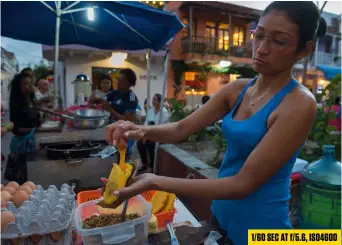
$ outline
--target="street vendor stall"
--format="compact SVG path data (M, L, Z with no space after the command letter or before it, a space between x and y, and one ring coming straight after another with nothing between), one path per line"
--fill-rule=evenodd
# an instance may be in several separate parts
M210 230L209 226L199 222L175 196L163 205L168 215L163 216L161 210L153 212L154 202L145 195L136 197L111 211L104 209L91 210L86 207L96 206L98 196L78 203L76 211L74 198L75 192L80 195L85 191L101 186L98 175L106 176L110 173L114 159L108 158L90 157L104 145L104 128L85 130L67 129L62 124L45 122L45 130L55 124L60 132L50 133L43 129L37 133L37 145L38 153L35 160L28 163L28 168L34 183L30 182L21 186L12 182L2 189L2 213L2 234L3 244L72 244L76 239L71 220L75 221L76 230L82 237L83 244L131 244L152 245L170 244L170 236L165 225L178 226L176 233L180 244L203 244L206 235ZM50 45L55 44L55 75L58 68L58 44L80 44L103 49L139 50L147 49L147 67L150 67L149 60L150 50L159 51L183 26L176 15L156 9L138 2L79 2L6 2L2 3L2 36ZM84 233L86 219L93 215L109 214L125 210L125 215L133 211L138 211L138 216L134 216L132 221L125 218L118 226L105 228L106 232L99 232L96 228ZM168 56L165 56L164 74L163 96L166 88ZM147 237L148 231L148 223L156 224L151 236ZM56 96L58 85L58 78L54 80L54 92ZM147 93L149 98L150 78L148 74ZM53 33L50 28L55 25L56 29ZM155 220L151 219L151 213L155 214ZM75 179L82 180L75 184ZM89 216L84 216L84 209ZM21 15L20 21L15 17ZM69 180L70 172L73 178ZM8 218L5 224L3 218ZM173 229L168 230L173 234ZM73 188L78 185L78 189Z

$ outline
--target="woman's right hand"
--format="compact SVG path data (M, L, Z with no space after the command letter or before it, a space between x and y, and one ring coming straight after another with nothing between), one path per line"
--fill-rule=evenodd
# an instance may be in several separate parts
M143 126L137 125L129 121L126 121L120 120L112 124L111 124L106 127L106 131L105 134L107 143L112 144L117 147L117 144L122 137L128 140L139 140L143 139L144 133Z

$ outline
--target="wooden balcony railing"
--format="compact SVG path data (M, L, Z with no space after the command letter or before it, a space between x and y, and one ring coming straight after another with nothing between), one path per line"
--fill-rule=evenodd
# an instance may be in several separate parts
M186 38L182 39L182 54L189 53L193 53L215 55L230 56L241 57L252 58L251 45L249 44L242 46L229 46L228 41L219 40L219 38L196 37L192 39Z

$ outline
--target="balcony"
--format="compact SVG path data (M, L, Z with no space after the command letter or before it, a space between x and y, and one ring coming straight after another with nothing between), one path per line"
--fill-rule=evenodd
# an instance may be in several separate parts
M319 52L316 54L313 55L318 55L317 58L317 65L321 65L336 66L340 66L341 64L341 56L338 56L334 54L321 52ZM311 64L314 64L316 60L314 56L313 58L313 63Z
M182 40L182 54L187 54L191 53L193 54L208 55L229 56L245 58L251 58L252 54L251 45L249 44L242 46L233 46L229 47L229 43L227 41L223 42L217 38L197 37L193 39L186 38Z

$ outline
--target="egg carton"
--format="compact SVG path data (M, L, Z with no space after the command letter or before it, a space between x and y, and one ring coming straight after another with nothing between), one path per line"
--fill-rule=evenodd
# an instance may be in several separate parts
M75 194L70 186L66 184L63 184L60 191L52 184L46 191L40 186L38 185L36 190L30 195L29 200L25 201L18 209L12 202L7 202L7 210L13 213L16 218L15 222L9 223L1 235L1 239L9 239L29 236L34 234L43 235L64 230L71 224L72 218L75 208Z
M43 235L42 236L42 237L38 243L34 243L30 238L31 237L24 237L18 240L13 241L12 239L7 239L9 240L2 239L1 242L2 245L14 245L12 244L19 245L72 245L73 243L73 236L72 234L73 228L71 225L65 230L61 231L62 235L60 240L56 242L52 240L49 234Z

